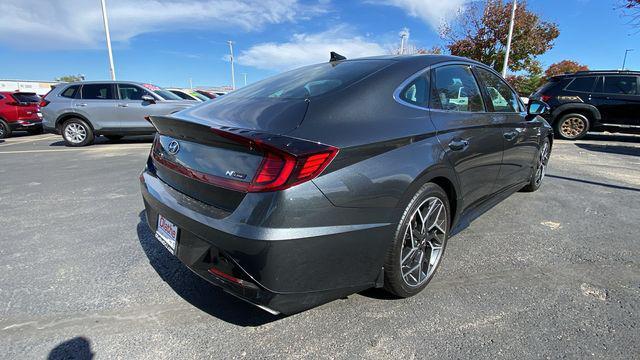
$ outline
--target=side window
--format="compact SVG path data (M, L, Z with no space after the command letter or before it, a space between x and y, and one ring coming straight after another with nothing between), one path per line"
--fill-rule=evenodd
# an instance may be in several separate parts
M592 92L596 78L594 77L578 77L573 80L566 88L566 90L580 92L585 92L587 93Z
M429 78L429 72L427 72L419 76L409 83L400 93L400 99L413 105L426 107L428 104Z
M80 85L72 85L64 90L60 95L63 97L70 98L75 98L78 92L78 90L80 87Z
M604 93L613 94L630 95L634 95L638 94L638 78L635 76L605 76L604 81Z
M150 95L147 91L137 86L129 84L118 84L118 88L119 98L123 100L142 100L142 95Z
M114 99L113 88L112 84L86 84L82 86L82 99L86 99L109 100Z
M491 104L494 112L518 112L521 110L517 94L500 78L486 69L477 68L478 75L490 98Z
M481 95L477 84L469 66L463 65L450 65L437 68L433 72L435 82L432 88L431 107L435 109L441 109L451 111L482 112L484 108Z

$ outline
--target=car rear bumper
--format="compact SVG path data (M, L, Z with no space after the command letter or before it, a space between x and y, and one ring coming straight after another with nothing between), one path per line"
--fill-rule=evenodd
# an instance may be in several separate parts
M141 175L141 185L147 222L152 232L156 231L159 213L179 228L175 255L189 268L204 279L230 293L274 313L295 313L368 288L382 285L381 269L393 229L391 224L373 224L355 225L326 228L255 229L252 225L232 224L228 213L205 204L178 192L167 185L150 172L146 171ZM240 284L210 272L211 268L220 266L221 270L243 281Z
M38 118L34 119L24 119L16 120L15 122L11 122L9 125L11 129L15 131L18 130L28 130L42 128L42 120Z

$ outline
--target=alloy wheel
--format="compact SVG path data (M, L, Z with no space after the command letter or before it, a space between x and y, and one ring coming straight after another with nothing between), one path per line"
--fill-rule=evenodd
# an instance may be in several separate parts
M561 123L560 130L563 136L567 138L575 138L581 135L586 129L587 125L583 119L578 117L568 117Z
M406 227L403 240L400 262L402 278L406 284L411 287L418 287L428 281L433 274L442 256L448 223L448 216L447 211L441 199L437 197L429 197L419 206L412 215Z
M71 142L75 144L79 144L85 140L87 136L87 132L86 128L82 125L77 123L70 123L65 128L65 137Z
M540 185L546 174L546 169L549 159L550 155L549 148L549 143L545 141L540 151L538 158L538 162L535 177L535 182L536 186Z

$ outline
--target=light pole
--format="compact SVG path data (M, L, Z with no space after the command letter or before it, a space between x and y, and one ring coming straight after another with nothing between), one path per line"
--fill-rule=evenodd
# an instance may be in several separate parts
M635 50L633 49L627 49L626 48L624 57L623 61L622 70L625 70L627 55L630 52Z
M244 78L244 86L248 85L247 84L247 73L242 73L242 74Z
M405 50L406 42L409 36L409 30L406 28L404 28L399 34L401 38L400 49L400 55L403 55Z
M517 6L517 1L513 0L513 4L511 17L509 30L507 42L506 49L505 57L503 66L502 75L504 77L506 77L511 46L513 32L515 19L515 15Z
M111 44L110 34L108 22L108 18L106 8L105 0L101 0L101 4L103 20L106 38L107 47L108 51L109 63L109 69L111 80L116 80L112 51Z
M235 90L235 79L234 64L233 45L233 41L230 40L226 42L229 44L230 53L231 73L232 86L232 90Z

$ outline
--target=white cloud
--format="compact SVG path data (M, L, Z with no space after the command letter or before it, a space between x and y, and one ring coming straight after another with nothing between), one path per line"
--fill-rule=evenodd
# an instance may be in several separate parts
M297 0L108 0L107 4L112 40L117 41L127 41L140 34L157 31L184 29L227 29L245 31L259 30L268 24L292 22L309 18L325 11L326 5L323 1L310 5L300 5ZM64 49L101 47L105 41L99 0L21 0L19 1L0 1L0 42L19 47Z
M263 69L276 70L286 70L306 65L328 61L330 52L334 51L350 58L386 54L385 48L378 43L356 35L349 35L346 27L340 27L333 30L314 34L295 34L288 42L278 43L271 42L254 45L247 50L241 52L237 59L240 64Z
M460 10L468 0L366 0L366 2L374 4L392 6L400 8L406 11L410 16L418 18L430 25L437 30L445 22L457 16Z

